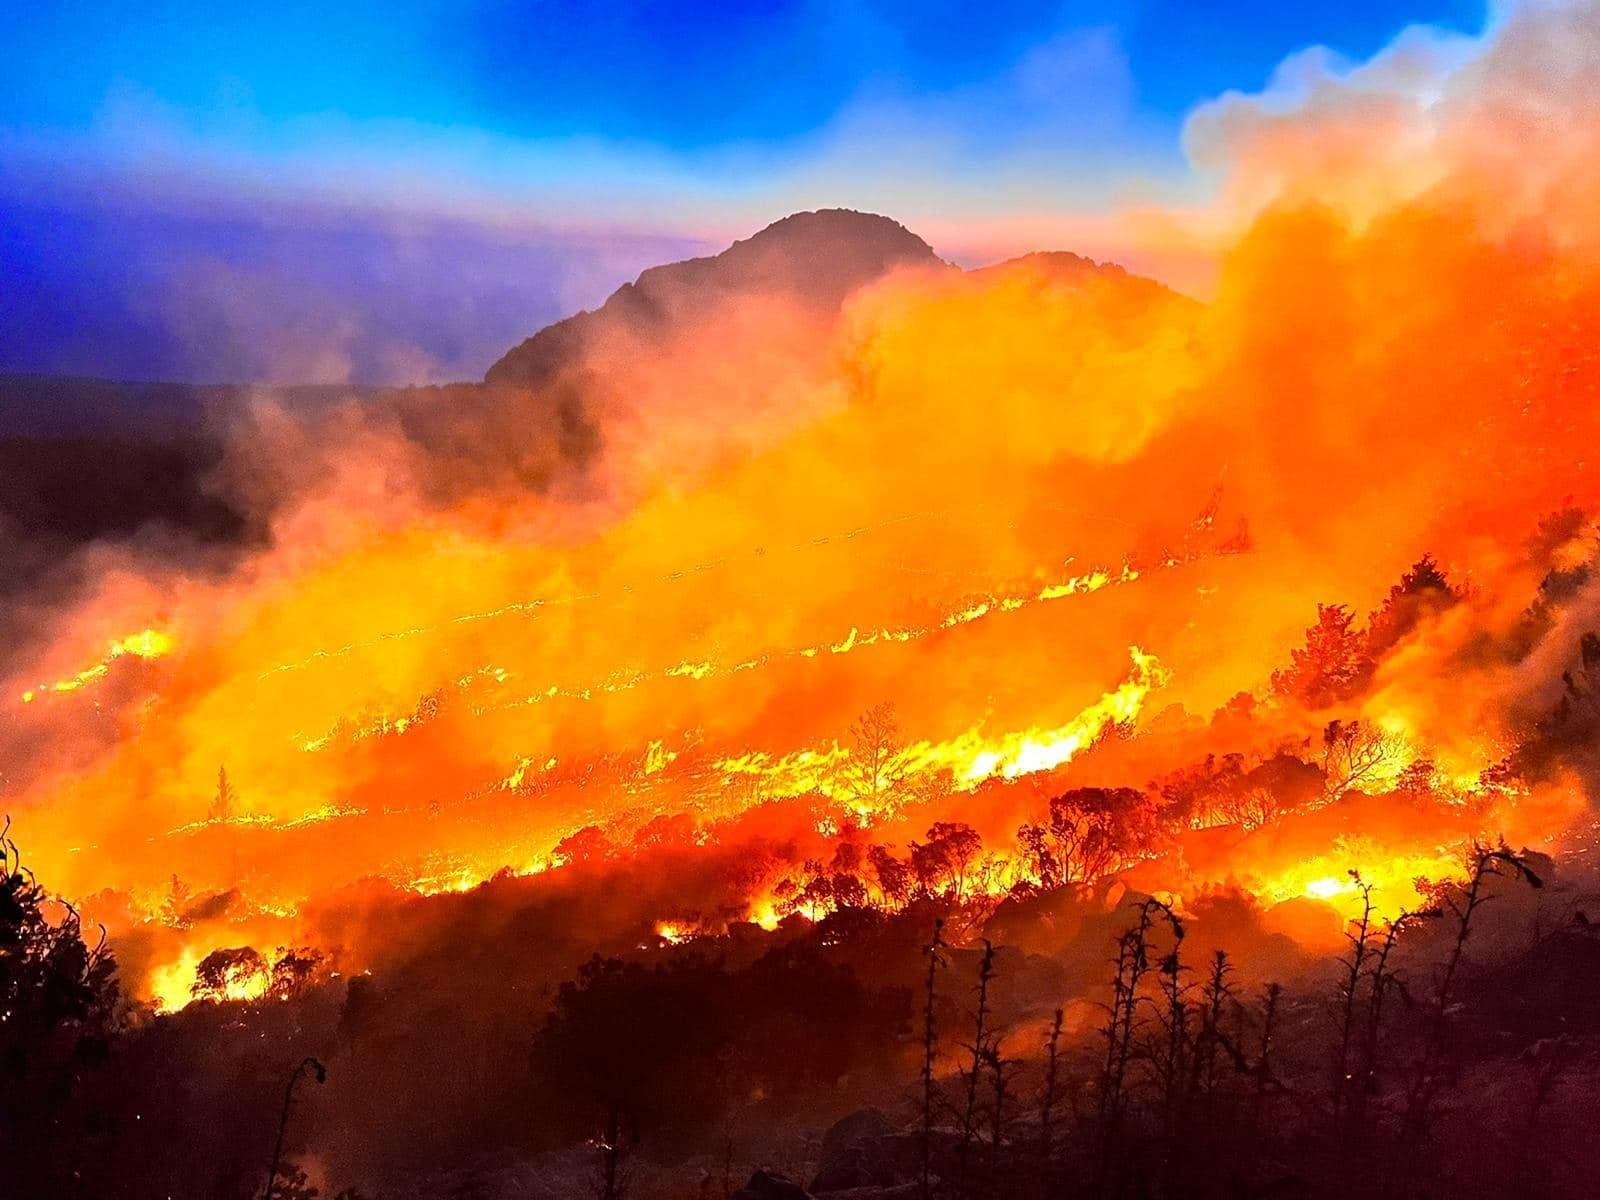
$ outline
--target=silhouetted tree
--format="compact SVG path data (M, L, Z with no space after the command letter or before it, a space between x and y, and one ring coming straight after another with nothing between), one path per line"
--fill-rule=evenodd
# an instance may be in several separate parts
M304 1078L311 1078L319 1085L326 1082L326 1069L320 1060L308 1055L296 1065L286 1084L263 1200L269 1200L282 1195L294 1200L313 1200L318 1193L316 1188L307 1188L305 1173L297 1166L283 1164L282 1155L297 1087Z
M1175 1136L1183 1107L1187 1056L1190 1049L1188 987L1183 982L1183 975L1188 969L1181 960L1182 938L1175 936L1171 950L1158 964L1162 996L1161 1009L1165 1035L1158 1050L1163 1106L1168 1137Z
M1040 1105L1039 1136L1039 1152L1040 1190L1046 1200L1054 1194L1055 1154L1055 1115L1059 1094L1061 1038L1065 1012L1058 1007L1054 1012L1051 1026L1046 1043L1046 1066Z
M1350 948L1340 961L1344 968L1340 977L1338 991L1339 1033L1334 1058L1330 1092L1331 1109L1336 1127L1343 1114L1352 1079L1350 1056L1357 1028L1358 996L1364 977L1368 952L1371 948L1373 907L1372 895L1373 885L1363 880L1357 870L1350 870L1350 874L1361 898L1362 908L1360 915L1348 925L1344 934Z
M1209 754L1200 762L1173 771L1155 784L1163 800L1163 818L1195 828L1207 828L1225 817L1238 792L1242 790L1244 774L1244 755L1237 753L1219 755Z
M1419 912L1404 911L1386 923L1384 934L1373 956L1361 1060L1356 1085L1350 1092L1350 1125L1359 1135L1365 1124L1368 1101L1378 1091L1379 1049L1382 1038L1387 1001L1397 982L1395 972L1391 965L1394 951L1402 932L1424 921L1442 916L1436 909Z
M105 1063L117 1028L118 989L115 962L106 947L103 929L95 946L85 943L77 910L48 896L24 864L7 820L0 829L0 1180L21 1196L69 1195L91 1174L82 1113L76 1110L86 1078Z
M1174 944L1161 961L1163 965L1176 962L1177 944L1185 937L1184 925L1169 905L1152 896L1136 906L1137 920L1118 940L1111 1001L1107 1006L1108 1020L1103 1032L1107 1052L1099 1079L1099 1142L1096 1171L1099 1185L1107 1190L1116 1186L1122 1140L1128 1072L1136 1053L1144 983L1151 968L1156 926L1165 924Z
M558 862L564 864L576 864L600 861L608 857L612 851L612 845L602 830L594 826L586 826L558 842L551 855Z
M236 802L236 797L228 777L225 767L218 767L217 786L211 801L208 817L213 820L225 820L233 814Z
M290 1000L300 995L313 981L323 966L324 956L315 949L279 947L270 969L269 995L278 1000Z
M905 782L906 766L902 759L897 720L893 703L882 702L867 710L850 727L851 748L845 769L846 786L857 800L877 806L892 798Z
M1230 980L1233 970L1227 951L1219 949L1213 953L1210 971L1203 985L1200 1012L1200 1026L1193 1058L1194 1090L1202 1101L1208 1101L1217 1087L1219 1054L1225 1051L1237 1061L1243 1061L1227 1033L1225 1017L1234 1003L1234 994Z
M1011 1073L1019 1064L1018 1060L1005 1058L1002 1052L1002 1038L997 1035L991 1037L983 1053L983 1058L992 1085L986 1194L997 1195L1012 1192L1011 1181L1002 1177L1005 1161L1004 1153L1010 1115L1006 1103L1010 1093Z
M1028 876L1038 886L1045 889L1054 888L1062 882L1061 869L1052 846L1049 831L1042 822L1029 822L1019 827L1016 834L1018 844Z
M1322 760L1325 794L1328 799L1335 799L1369 779L1385 762L1390 760L1398 750L1395 740L1370 724L1356 720L1345 721L1336 719L1328 723L1323 730L1323 753Z
M1373 665L1367 651L1367 639L1354 625L1354 615L1345 605L1318 605L1317 622L1307 630L1304 646L1291 651L1291 666L1274 673L1271 681L1273 690L1280 695L1296 699L1313 710L1352 699L1369 679Z
M824 872L819 860L808 860L804 865L806 878L797 896L797 905L805 910L814 924L834 904L834 893L831 879Z
M897 858L889 847L875 843L867 849L867 860L877 884L881 900L887 907L900 908L909 900L913 886L913 870L904 860Z
M1490 900L1489 881L1507 876L1522 880L1535 889L1543 886L1541 877L1534 872L1526 857L1504 848L1478 847L1471 852L1469 877L1465 883L1440 890L1441 907L1454 924L1449 949L1440 970L1419 1053L1412 1074L1401 1131L1402 1142L1418 1139L1426 1132L1441 1079L1439 1070L1456 983L1473 923L1481 906Z
M922 1040L923 1050L920 1075L922 1087L920 1122L920 1194L923 1200L932 1200L932 1136L934 1116L934 1073L937 1044L936 1011L936 986L938 969L945 967L943 931L944 922L941 918L935 922L932 937L924 952L928 962L924 999Z
M1460 599L1431 556L1427 554L1413 565L1389 591L1380 607L1369 620L1366 653L1373 660L1379 659L1411 633L1427 618L1453 606Z
M961 1113L960 1137L957 1148L957 1192L966 1196L969 1183L970 1153L979 1118L978 1101L980 1076L989 1047L987 1026L990 1008L989 992L994 973L994 946L986 939L979 965L972 1041L969 1046L969 1062L965 1072L965 1098Z
M1087 787L1074 789L1052 799L1049 806L1048 834L1063 882L1093 882L1117 868L1125 857L1148 847L1155 836L1156 814L1152 801L1139 789Z
M865 905L867 900L867 888L863 881L855 874L841 871L833 874L829 880L829 888L833 903L838 906L859 908Z
M949 879L951 872L948 846L940 841L921 843L914 841L909 844L911 869L916 881L918 893L923 896L937 895L941 885Z
M569 1114L582 1122L598 1118L604 1144L616 1148L649 1128L717 1116L725 1100L720 1079L731 1041L729 988L722 970L693 956L646 965L595 956L581 968L577 980L563 983L536 1043L535 1063L547 1083L568 1101Z
M1272 1058L1279 1008L1282 997L1282 986L1273 981L1267 985L1261 1021L1262 1031L1257 1060L1253 1073L1255 1080L1251 1120L1252 1134L1258 1137L1261 1131L1265 1114L1267 1092L1274 1079L1272 1065Z
M956 897L959 901L964 895L969 871L982 849L982 838L972 826L959 822L940 821L931 826L927 832L928 846L941 846L944 859Z
M253 997L264 994L271 982L271 970L264 956L252 947L220 948L206 955L197 966L190 994L197 1000L219 1002L232 998Z

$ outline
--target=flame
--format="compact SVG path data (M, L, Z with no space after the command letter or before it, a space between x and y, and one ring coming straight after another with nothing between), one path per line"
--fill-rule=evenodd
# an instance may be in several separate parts
M781 920L774 902L770 898L760 900L753 905L748 916L750 922L769 932L776 930Z
M655 672L632 669L612 670L603 679L546 684L512 699L498 698L473 706L477 716L545 703L556 698L589 702L601 696L630 691L661 679L699 681L726 677L793 658L813 659L823 653L841 655L875 646L908 643L997 614L1014 613L1029 606L1093 592L1114 584L1128 584L1140 578L1140 572L1126 562L1115 576L1102 569L1072 576L1031 593L997 593L928 623L867 631L853 625L842 638L788 649L771 649L730 664L709 660L679 662ZM355 741L404 733L438 716L443 711L437 694L422 696L411 709L401 714L340 714L334 725L315 737L300 736L298 746L307 753L328 749L342 734ZM458 691L501 685L518 678L515 672L486 664L453 681ZM348 645L336 651L319 651L296 663L281 665L263 674L262 680L286 671L303 670L317 662L342 657L355 649ZM540 600L458 617L453 621L484 621L537 609L547 602ZM383 641L425 637L436 630L419 627L388 634ZM1169 558L1154 569L1178 567L1182 560Z
M1369 885L1375 918L1392 919L1402 912L1426 906L1426 898L1416 885L1420 879L1435 884L1461 880L1466 874L1464 847L1459 845L1414 849L1385 845L1379 838L1360 836L1339 839L1329 853L1308 857L1269 877L1249 881L1250 890L1264 903L1270 905L1302 897L1325 902L1346 918L1358 918L1363 907L1362 884Z
M272 532L225 570L194 571L101 547L82 561L89 584L4 681L23 702L0 731L0 773L27 819L32 865L66 895L126 902L122 933L174 874L197 895L234 895L264 925L308 928L350 888L377 880L422 897L470 892L495 875L577 874L587 861L649 854L651 822L681 822L673 852L741 860L705 914L661 880L663 900L625 929L707 937L741 913L764 928L832 904L792 902L800 864L850 839L902 848L936 820L971 823L986 861L962 902L1032 882L1015 833L1068 787L1127 788L1163 800L1158 781L1237 760L1240 778L1286 758L1316 777L1309 792L1278 776L1230 799L1250 811L1193 811L1166 845L1125 846L1093 869L1176 894L1232 883L1269 905L1310 902L1350 913L1359 870L1386 914L1420 901L1415 880L1449 878L1472 837L1553 838L1582 798L1489 783L1541 723L1592 621L1600 422L1600 272L1595 265L1593 71L1531 71L1570 17L1539 10L1506 22L1481 47L1488 66L1419 86L1391 69L1326 80L1309 108L1236 95L1194 114L1192 143L1223 175L1214 211L1159 215L1160 243L1215 247L1215 284L1198 300L1119 271L1044 255L980 271L901 271L853 294L836 317L799 316L782 296L717 303L594 353L615 394L512 395L500 420L464 417L431 442L386 417L348 409L330 417L261 410L231 450L273 484L255 517ZM1348 605L1362 638L1393 584L1425 553L1451 578L1453 604L1419 612L1366 664L1313 695L1274 686L1324 604ZM202 951L230 927L164 928L165 961L142 986L164 1006L184 1002ZM1382 734L1358 770L1329 763L1331 722ZM888 701L896 724L871 762L851 726ZM1350 793L1377 798L1358 823L1333 820Z
M1133 725L1148 694L1168 682L1170 676L1155 657L1136 647L1129 648L1133 668L1129 678L1063 725L1050 728L1033 728L994 736L975 726L956 737L938 742L920 741L897 751L887 769L894 774L951 772L957 789L969 791L990 778L1011 779L1056 768L1067 763L1108 728ZM814 793L851 804L860 816L870 815L872 809L841 776L841 770L850 760L850 751L836 742L825 749L799 750L775 759L763 751L720 760L714 765L727 783L742 777L761 781L766 796L792 796Z
M116 660L128 656L144 660L158 659L171 651L174 644L172 637L166 633L148 628L112 641L100 660L69 677L56 680L52 683L42 683L21 693L20 699L23 704L30 704L43 693L64 693L76 691L107 676Z
M193 989L198 964L203 955L197 947L187 947L176 961L155 967L145 981L145 991L158 1012L175 1012L193 1002Z
M155 1009L160 1012L176 1012L195 1002L198 967L206 952L194 945L185 948L177 960L154 968L146 982L146 990ZM230 968L225 974L218 999L227 1002L252 1003L266 998L272 986L271 970L261 963L253 967L242 965Z

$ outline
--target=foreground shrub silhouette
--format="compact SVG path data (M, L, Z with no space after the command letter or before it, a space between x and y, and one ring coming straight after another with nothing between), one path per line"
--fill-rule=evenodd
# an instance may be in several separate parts
M115 960L106 947L103 931L92 947L85 941L78 914L71 906L50 898L25 865L7 819L0 829L0 1041L0 1181L18 1195L60 1195L90 1167L91 1147L104 1130L83 1084L106 1063L117 1028L118 989Z

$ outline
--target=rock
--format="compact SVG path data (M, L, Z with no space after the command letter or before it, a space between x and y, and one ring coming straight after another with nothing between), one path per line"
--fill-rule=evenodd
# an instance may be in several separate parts
M857 1140L825 1161L809 1186L813 1194L831 1194L853 1189L890 1186L897 1182L894 1158L879 1138L866 1137Z
M889 1133L873 1139L874 1144L886 1154L893 1165L896 1178L902 1180L920 1180L922 1153L922 1137L919 1130ZM960 1136L954 1129L936 1128L931 1131L930 1157L933 1175L943 1175L952 1162Z
M758 1170L752 1176L745 1186L735 1193L732 1200L811 1200L810 1194L799 1185L781 1174Z
M894 1132L894 1126L886 1115L876 1108L868 1107L856 1111L835 1122L824 1134L819 1153L819 1162L825 1166L856 1143L865 1138L880 1137Z

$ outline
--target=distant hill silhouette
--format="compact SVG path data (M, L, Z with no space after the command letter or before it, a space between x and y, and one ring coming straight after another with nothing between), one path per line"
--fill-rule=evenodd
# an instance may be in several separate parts
M637 384L649 382L649 353L697 329L702 337L749 304L779 301L815 318L820 332L853 292L900 267L955 271L925 241L886 216L834 209L793 214L716 254L651 268L613 293L601 307L546 326L503 355L481 382L425 387L198 385L0 374L0 554L10 569L0 581L0 596L65 561L71 548L99 538L121 539L152 525L217 547L264 535L265 513L246 513L212 481L224 454L225 427L252 397L266 395L310 422L343 401L380 413L432 463L442 501L450 488L508 483L538 491L560 470L580 469L603 442L605 414L636 401ZM1070 253L1034 253L975 273L1020 267L1037 271L1044 286L1071 285L1086 277L1115 282L1116 293L1134 310L1167 292L1161 284Z
M601 307L546 326L503 356L486 374L486 383L540 388L552 384L564 371L577 366L584 355L620 332L637 339L666 338L686 318L722 303L746 297L780 297L819 313L834 312L853 291L901 266L938 266L941 262L926 242L889 217L834 208L790 215L718 254L652 268L616 291Z
M1118 279L1162 292L1169 290L1152 280L1130 274L1118 264L1098 261L1068 251L1034 251L971 272L978 275L1019 267L1031 267L1058 278L1064 279L1092 275Z
M1114 262L1097 262L1090 258L1064 250L1035 250L967 273L980 278L1004 270L1035 270L1053 282L1076 283L1091 277L1116 283L1118 293L1131 306L1140 306L1159 299L1170 299L1177 294L1167 286L1143 275L1135 275Z
M208 417L242 403L252 395L270 393L279 402L298 411L313 411L353 395L365 397L380 395L385 389L344 385L292 385L198 384L152 381L127 381L78 376L0 373L0 436L48 437L106 437L124 440L156 440L200 430Z

